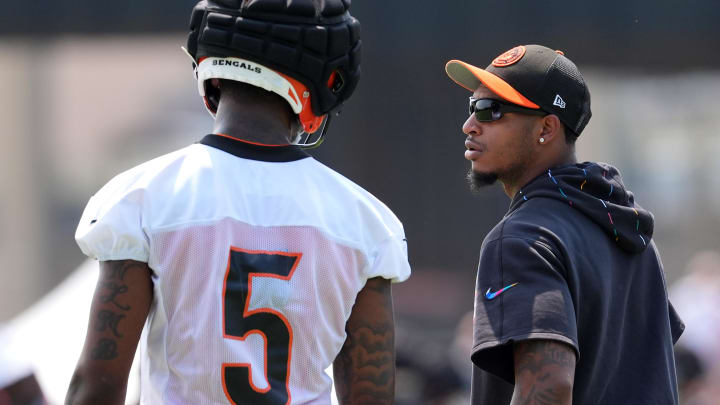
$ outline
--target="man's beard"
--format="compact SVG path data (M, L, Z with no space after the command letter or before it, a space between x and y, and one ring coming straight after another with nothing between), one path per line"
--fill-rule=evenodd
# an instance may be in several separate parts
M478 192L484 187L494 184L498 179L498 174L490 172L477 172L470 170L467 174L467 180L469 184L470 188L472 192Z

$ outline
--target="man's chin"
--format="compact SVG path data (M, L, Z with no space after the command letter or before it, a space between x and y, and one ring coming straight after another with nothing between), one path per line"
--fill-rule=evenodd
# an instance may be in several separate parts
M467 173L467 178L471 191L476 192L485 187L494 184L498 179L498 173L478 172L471 170Z

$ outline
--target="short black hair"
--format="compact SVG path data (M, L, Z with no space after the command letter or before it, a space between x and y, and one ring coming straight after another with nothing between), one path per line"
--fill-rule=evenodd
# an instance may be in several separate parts
M564 132L565 136L565 141L567 145L574 145L579 135L570 129L567 125L563 123Z
M241 97L244 99L251 99L258 103L281 104L287 108L291 115L295 115L288 102L279 95L273 92L251 84L239 81L227 79L220 79L220 89L215 89L218 93L218 97L222 96L223 92L231 97Z
M260 87L247 83L235 80L225 79L219 79L221 94L223 89L227 94L241 94L246 95L250 97L258 97L267 96L268 91Z

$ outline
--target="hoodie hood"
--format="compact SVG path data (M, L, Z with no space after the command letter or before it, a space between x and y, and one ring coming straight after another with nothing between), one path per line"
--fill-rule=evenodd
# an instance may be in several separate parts
M625 188L618 170L614 167L605 163L584 162L550 169L530 182L519 191L512 200L508 214L516 210L525 202L534 198L550 198L563 201L589 218L600 227L624 250L631 253L639 253L645 250L652 237L654 226L654 219L652 214L635 203L633 194Z

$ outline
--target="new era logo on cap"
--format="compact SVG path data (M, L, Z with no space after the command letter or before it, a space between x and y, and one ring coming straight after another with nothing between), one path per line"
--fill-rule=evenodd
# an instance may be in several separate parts
M566 103L565 102L559 94L555 97L553 104L554 105L559 107L563 109L566 107Z

